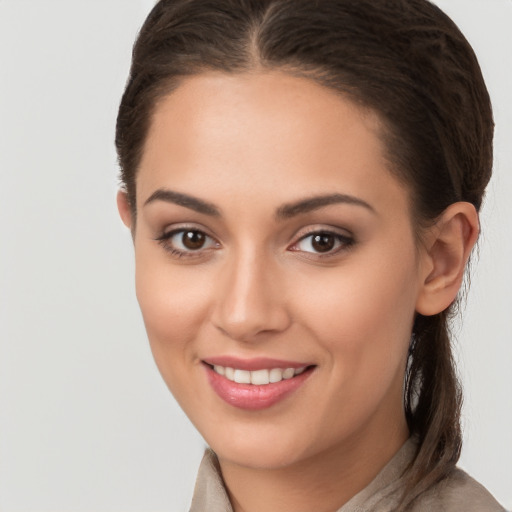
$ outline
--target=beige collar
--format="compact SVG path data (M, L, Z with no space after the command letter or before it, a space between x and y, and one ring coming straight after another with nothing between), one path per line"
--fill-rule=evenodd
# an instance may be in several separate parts
M362 512L368 510L373 510L378 506L380 510L392 510L396 506L397 490L400 486L402 475L413 458L416 450L416 443L410 438L370 484L339 509L337 512ZM190 512L233 512L222 478L219 464L216 454L210 449L206 449L199 470L194 491Z

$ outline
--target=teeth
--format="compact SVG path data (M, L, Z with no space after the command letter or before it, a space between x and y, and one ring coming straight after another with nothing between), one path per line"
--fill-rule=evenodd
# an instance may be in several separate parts
M293 377L294 375L294 369L292 368L288 368L283 371L283 379L289 379Z
M261 370L249 372L251 375L251 384L258 385L264 385L269 384L269 370Z
M214 371L223 376L225 375L225 368L221 366L216 366L218 365L214 366Z
M283 378L283 372L281 369L275 368L270 370L269 375L269 379L270 383L280 382Z
M251 372L243 370L235 369L234 372L234 381L237 383L246 384L250 384L251 382Z
M264 385L271 383L277 383L284 379L286 380L305 372L306 366L301 367L296 369L292 368L281 369L277 368L252 371L237 369L215 365L213 367L214 371L220 375L224 376L229 380L234 382L243 384Z

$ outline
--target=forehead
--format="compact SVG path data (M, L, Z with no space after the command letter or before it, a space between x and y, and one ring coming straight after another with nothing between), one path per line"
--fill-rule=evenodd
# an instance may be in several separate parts
M227 195L272 197L285 201L294 195L303 196L307 190L311 195L331 191L362 196L366 200L374 200L394 192L404 193L403 188L389 171L381 136L381 124L377 115L356 105L347 98L308 79L274 71L228 75L217 71L186 78L175 91L162 99L156 107L147 139L138 177L137 192L139 204L159 187L188 190L192 184L198 195L220 192Z

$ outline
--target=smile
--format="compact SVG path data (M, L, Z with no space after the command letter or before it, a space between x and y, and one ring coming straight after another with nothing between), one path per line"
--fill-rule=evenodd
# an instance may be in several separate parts
M283 364L283 361L255 360L248 362L223 358L224 365L216 364L211 360L203 362L208 382L213 390L223 401L236 408L251 411L266 409L282 401L303 386L315 369L317 365L301 365L294 363ZM215 363L221 363L218 359ZM281 368L276 367L279 363Z
M277 383L283 380L287 380L299 375L305 371L307 367L303 366L298 368L288 368L284 369L276 368L251 371L217 365L213 365L213 370L218 374L233 382L241 384L250 384L259 386L273 383Z

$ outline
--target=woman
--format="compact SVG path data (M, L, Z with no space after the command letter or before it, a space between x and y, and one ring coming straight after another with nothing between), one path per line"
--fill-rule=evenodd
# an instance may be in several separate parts
M280 511L503 510L484 488L455 466L461 450L460 415L461 395L454 370L448 327L470 254L479 234L478 210L491 173L493 122L488 94L474 52L452 21L426 0L220 0L162 0L152 10L135 45L130 78L119 109L116 142L124 185L117 198L121 217L132 232L135 248L137 293L155 360L165 382L210 447L199 470L192 511Z

